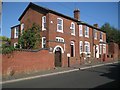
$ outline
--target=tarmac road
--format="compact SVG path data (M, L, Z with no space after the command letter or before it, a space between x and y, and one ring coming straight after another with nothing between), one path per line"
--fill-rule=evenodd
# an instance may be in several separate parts
M107 65L98 67L90 68L85 70L81 70L72 72L66 73L55 75L44 77L36 78L34 79L21 81L9 83L3 84L3 88L116 88L120 87L120 81L119 83L120 79L119 75L120 69L120 65L119 63L117 64Z

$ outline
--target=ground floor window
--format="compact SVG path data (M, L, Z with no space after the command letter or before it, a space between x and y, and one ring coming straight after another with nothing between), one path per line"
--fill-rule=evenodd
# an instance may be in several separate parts
M99 54L102 54L102 45L100 43L100 50Z
M83 49L83 42L81 40L79 44L80 44L80 53L82 53Z
M46 48L46 37L42 37L42 48Z
M84 48L85 52L88 52L86 53L90 52L90 43L86 41L85 40Z
M61 37L56 37L56 41L59 42L64 42L64 39Z
M15 49L18 44L18 42L16 42L14 43L14 47Z
M106 51L106 44L104 44L103 47L103 52L105 55Z
M74 57L75 55L75 46L74 41L71 41L70 48L71 46L71 57Z

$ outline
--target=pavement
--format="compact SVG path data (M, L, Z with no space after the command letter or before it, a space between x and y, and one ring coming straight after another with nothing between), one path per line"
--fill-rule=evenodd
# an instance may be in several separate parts
M50 76L64 73L72 72L80 70L84 70L85 69L97 67L111 64L119 63L119 59L118 61L113 61L115 62L111 61L113 62L95 62L97 63L93 62L95 63L89 63L91 64L88 63L83 65L79 65L67 67L63 68L65 67L59 67L54 69L43 71L33 72L35 73L30 73L19 75L15 75L7 77L2 77L2 82L0 82L0 83L5 84L3 83L8 83L20 81L32 79L37 78Z

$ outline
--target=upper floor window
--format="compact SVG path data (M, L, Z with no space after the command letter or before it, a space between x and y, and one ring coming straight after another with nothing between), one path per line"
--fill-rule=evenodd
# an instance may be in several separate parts
M24 23L22 23L21 26L21 33L23 33L24 27Z
M57 18L57 32L63 32L63 19L59 18Z
M19 32L19 27L15 27L14 30L14 38L18 38Z
M80 44L80 53L82 53L83 49L83 42L81 40L79 44Z
M103 35L101 31L100 34L100 40L103 40Z
M83 32L82 25L79 25L79 36L83 36Z
M75 25L72 21L71 26L71 35L75 35Z
M56 41L59 42L64 42L64 39L61 37L56 37Z
M94 29L94 39L97 39L97 30Z
M90 43L86 41L85 42L85 46L84 44L85 52L89 53L87 52L90 52Z
M46 48L46 37L42 37L42 48Z
M85 26L85 37L89 37L89 27Z
M45 30L46 30L46 16L43 16L42 19L42 31Z

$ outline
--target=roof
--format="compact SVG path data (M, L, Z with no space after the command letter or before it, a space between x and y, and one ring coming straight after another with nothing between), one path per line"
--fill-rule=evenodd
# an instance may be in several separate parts
M101 29L91 25L82 21L81 21L79 22L78 23L78 24L82 24L90 27L95 29L99 31L101 31L105 33L107 33L105 31L101 30Z
M80 21L74 18L68 16L55 11L41 6L39 6L35 4L30 2L29 4L22 14L19 18L18 20L20 21L25 14L29 8L33 8L33 7L39 10L43 10L47 13L52 13L66 18L74 21L78 23L79 24L87 25L88 26L92 28L96 29L103 32L106 32L96 27L86 23L82 21ZM11 28L13 28L12 26ZM14 27L15 27L15 26L14 25Z
M41 10L41 9L47 12L48 12L58 15L62 16L69 19L77 22L78 20L74 18L68 16L55 11L41 6L39 6L30 2L29 4L22 14L19 18L18 20L20 21L30 7L32 8L33 7L38 9Z
M20 24L14 26L12 26L11 29L15 27L20 26Z

